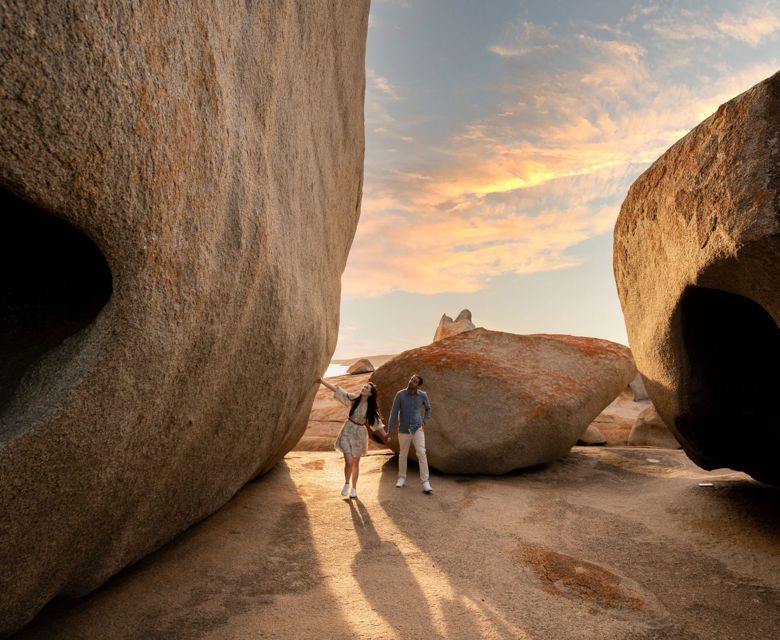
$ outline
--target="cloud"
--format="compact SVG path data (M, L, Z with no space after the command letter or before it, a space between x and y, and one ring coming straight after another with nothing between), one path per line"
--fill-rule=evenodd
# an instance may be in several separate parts
M551 49L557 49L559 45L553 32L547 28L528 21L523 21L509 27L501 42L488 47L489 51L501 57L520 57Z
M775 0L762 3L737 3L737 9L724 12L716 16L694 4L677 8L665 7L665 11L654 11L650 13L634 13L628 20L635 20L649 16L643 27L669 42L707 41L723 47L730 39L756 48L780 31L780 3Z
M376 296L399 290L419 293L474 292L498 276L571 268L578 264L571 251L575 245L611 229L626 191L639 172L721 104L776 71L776 60L748 63L732 68L722 60L712 60L703 48L690 60L679 60L680 32L671 32L668 11L635 9L630 35L620 20L612 31L598 26L565 34L525 21L510 26L487 51L502 68L503 82L491 88L495 106L485 116L470 119L444 134L404 130L419 113L384 119L367 108L367 123L374 135L404 143L404 153L386 153L367 162L361 219L343 280L344 296ZM734 43L756 35L748 12L699 21L702 34ZM398 90L373 71L367 84L367 105L376 100L389 110L407 101L398 99Z
M579 263L566 250L588 238L608 231L613 224L617 206L625 194L630 180L623 167L591 175L558 179L541 187L516 190L510 193L472 196L461 202L430 196L431 178L397 175L395 184L403 196L394 198L388 194L375 198L368 196L344 278L344 295L348 297L375 296L401 290L424 293L477 291L493 278L506 273L520 274L569 268Z
M779 7L775 3L774 10L767 6L760 8L750 7L739 13L725 13L716 24L719 31L734 39L747 44L754 48L759 46L762 42L780 31L780 16L778 12Z

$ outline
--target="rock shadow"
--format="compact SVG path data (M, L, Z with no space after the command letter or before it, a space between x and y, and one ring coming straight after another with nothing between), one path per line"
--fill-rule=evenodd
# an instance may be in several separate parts
M238 638L241 616L269 617L269 631L279 611L278 597L318 590L323 591L317 597L327 615L322 629L323 637L337 637L349 628L333 596L322 588L324 578L318 562L309 516L285 462L281 462L265 476L246 485L219 511L192 527L158 550L110 579L100 588L81 598L55 600L48 604L34 620L13 636L14 640L70 640L76 638L95 640L190 640L218 633L230 636L233 627ZM302 625L299 633L295 632L296 621L285 620L295 637L307 637L309 630L304 619L296 622Z
M741 557L754 564L775 559L772 550L778 548L778 490L751 481L716 483L715 489L700 489L694 473L686 477L680 452L651 452L660 459L650 464L647 451L609 451L606 466L598 462L605 456L580 454L527 473L504 476L432 476L433 496L414 491L416 477L411 473L406 489L394 488L398 464L392 459L384 464L378 490L379 503L399 530L413 541L436 569L445 575L457 597L438 605L451 637L469 637L459 631L469 626L499 637L518 637L518 628L532 637L563 637L569 627L558 617L567 615L578 620L584 637L605 637L619 629L629 629L631 636L668 640L701 637L740 637L758 640L780 623L779 591L765 571L733 564ZM517 527L499 513L508 495L500 486L515 487L523 506L512 511ZM640 505L652 495L652 504ZM739 547L729 550L729 540Z

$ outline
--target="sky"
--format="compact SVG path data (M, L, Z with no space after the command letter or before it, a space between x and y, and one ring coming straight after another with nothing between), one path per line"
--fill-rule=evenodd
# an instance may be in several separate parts
M395 353L431 342L442 313L454 317L464 308L471 309L476 326L516 333L561 333L598 337L628 344L612 271L612 230L629 185L670 146L727 101L777 71L780 54L780 0L733 1L507 0L372 0L367 43L365 112L366 154L361 216L343 278L339 337L334 358Z

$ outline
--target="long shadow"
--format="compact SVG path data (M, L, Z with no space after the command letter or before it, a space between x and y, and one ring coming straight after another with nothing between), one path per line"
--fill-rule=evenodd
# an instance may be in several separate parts
M12 637L16 640L65 640L88 638L92 640L192 640L216 633L238 638L252 625L251 637L281 637L267 632L274 630L274 620L283 619L291 637L311 637L309 625L311 620L289 616L279 598L321 590L317 597L325 614L320 622L323 637L348 637L350 628L332 595L322 588L324 577L319 566L309 517L285 462L281 462L266 475L246 485L222 509L189 529L165 546L108 580L104 585L82 598L54 600L33 621Z
M434 623L423 591L407 563L406 559L395 543L381 540L373 524L369 512L359 499L349 501L352 519L361 549L355 557L351 566L352 572L366 598L374 609L392 628L397 629L402 637L436 638L440 635ZM401 586L398 591L391 590L390 585Z
M576 453L549 465L502 476L433 476L434 495L427 497L414 490L414 472L410 472L410 485L402 490L394 489L397 461L389 460L382 468L378 494L379 503L393 523L446 575L456 596L439 604L450 638L466 637L479 627L475 610L497 637L516 637L518 626L531 637L554 637L556 632L566 633L566 626L549 628L553 619L568 607L572 616L584 616L596 636L618 620L631 625L633 636L668 640L681 637L725 637L739 627L743 638L757 639L780 623L780 591L763 572L745 575L726 561L735 555L716 548L741 535L749 537L739 548L749 559L772 558L772 549L780 549L780 489L747 480L717 481L714 489L702 489L695 480L678 476L675 472L687 466L676 453L652 452L668 468L669 476L644 472L648 451L614 451L615 461ZM490 490L501 485L513 486L528 504L514 534L504 526L503 540L510 544L490 557L480 549L480 539L491 536L491 514L502 508ZM635 508L646 489L654 488L652 517L667 519L671 531L661 533ZM636 611L622 605L613 580L641 603ZM585 490L590 482L611 497L616 508L600 506L594 489ZM535 565L522 555L531 551L547 552ZM477 510L474 518L459 517L465 508ZM566 589L553 594L559 578ZM538 609L547 601L552 609ZM659 491L666 482L669 491Z
M443 476L431 468L431 480L435 492L431 495L422 494L419 483L419 466L410 459L406 486L399 490L394 486L398 471L397 457L392 457L383 465L379 487L379 503L398 528L418 546L436 566L438 571L445 570L456 595L450 598L439 595L438 605L446 627L445 638L474 638L483 637L485 632L478 618L488 621L492 629L491 637L514 638L518 635L511 629L485 605L483 594L470 581L470 576L466 573L460 581L440 559L446 556L456 560L478 557L480 552L480 541L462 538L459 523L442 516L449 508L440 499L441 490L437 492L437 480ZM421 501L424 516L420 520L409 514L409 501ZM477 475L467 475L454 478L456 482L471 484L489 477ZM438 530L441 534L433 539L428 533L432 530ZM408 606L405 597L403 607Z

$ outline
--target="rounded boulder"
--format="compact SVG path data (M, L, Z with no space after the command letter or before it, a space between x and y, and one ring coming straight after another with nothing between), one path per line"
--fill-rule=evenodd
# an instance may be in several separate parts
M442 472L499 474L552 461L567 454L592 421L623 389L637 373L630 352L625 346L600 339L562 335L518 335L479 328L437 341L430 345L404 352L379 368L370 378L379 388L380 406L387 423L396 391L404 388L413 372L421 375L432 406L432 417L424 429L429 465Z

